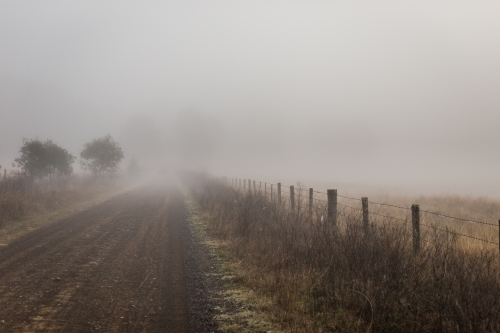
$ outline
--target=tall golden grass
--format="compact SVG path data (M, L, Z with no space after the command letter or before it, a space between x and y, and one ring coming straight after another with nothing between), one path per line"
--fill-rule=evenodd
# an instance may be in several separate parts
M421 250L415 255L413 251L411 233L406 224L401 221L380 217L372 221L368 233L363 227L360 212L343 206L339 206L338 225L334 227L325 220L326 212L323 204L315 205L312 215L302 204L291 210L286 198L279 204L263 193L233 188L220 181L191 175L187 181L193 197L209 216L209 227L214 236L223 241L239 268L237 273L246 285L262 295L272 299L275 305L273 313L285 330L299 332L500 332L500 274L498 249L475 247L469 252L456 235L431 228L422 232L425 237Z
M455 234L459 234L456 240L462 248L472 251L477 250L498 248L499 244L500 201L481 197L476 198L453 195L441 196L402 196L374 195L369 197L370 221L375 224L392 219L381 216L393 217L394 223L404 223L401 219L406 221L405 225L409 228L411 224L411 212L410 207L417 203L420 207L421 232L425 234L437 229L442 229L450 237ZM352 199L339 196L338 201L344 208L352 214L359 214L361 207L361 198L351 195L346 195ZM298 196L304 199L308 194L307 189L299 185L299 190L304 194ZM315 193L315 198L319 200L326 200L326 194ZM283 194L287 198L287 190ZM353 207L350 209L345 207ZM397 208L392 206L402 207Z

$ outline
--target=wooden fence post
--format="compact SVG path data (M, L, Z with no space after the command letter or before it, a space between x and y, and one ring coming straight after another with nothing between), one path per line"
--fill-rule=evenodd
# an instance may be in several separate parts
M264 195L267 199L267 182L265 182L264 193Z
M290 186L290 202L292 211L294 210L295 206L295 199L294 186Z
M273 184L271 184L270 193L270 198L272 202L273 196Z
M336 226L337 222L337 190L335 189L329 189L328 191L327 189L328 203L328 221L334 226Z
M253 182L254 192L256 192L256 183L254 179Z
M365 232L368 232L369 230L369 216L368 203L368 199L367 197L363 197L361 201L362 201L362 205L363 221Z
M312 216L313 206L313 188L309 188L309 213L310 217Z
M6 174L7 172L5 168L4 170L4 178L3 176L4 183L6 180Z
M419 205L415 204L411 206L412 214L412 220L413 238L413 242L414 254L418 253L420 249L420 214Z
M280 206L282 201L281 194L281 183L276 184L278 185L278 203Z

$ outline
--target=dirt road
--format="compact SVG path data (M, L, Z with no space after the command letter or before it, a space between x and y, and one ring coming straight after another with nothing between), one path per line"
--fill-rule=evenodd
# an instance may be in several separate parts
M89 209L30 233L0 249L0 332L216 332L216 326L212 319L213 304L209 295L212 290L209 279L211 267L208 257L196 242L187 221L188 215L182 193L174 186L158 186L154 188L141 188L113 198Z

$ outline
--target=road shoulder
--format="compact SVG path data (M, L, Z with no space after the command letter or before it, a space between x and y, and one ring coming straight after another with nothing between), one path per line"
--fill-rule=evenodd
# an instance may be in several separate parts
M12 221L6 226L0 230L0 247L4 247L8 245L13 241L29 233L38 229L49 225L63 219L68 218L80 212L84 211L119 195L126 195L132 188L126 188L94 196L93 198L77 202L62 208L52 211L21 219L17 221Z
M204 256L211 267L205 271L206 280L210 287L209 297L212 306L210 310L220 332L237 332L248 333L281 332L278 325L270 318L268 309L273 301L263 298L245 286L236 272L236 264L231 260L231 256L226 252L223 242L210 235L207 222L208 217L202 213L186 191L184 191L192 233L200 247L205 249Z

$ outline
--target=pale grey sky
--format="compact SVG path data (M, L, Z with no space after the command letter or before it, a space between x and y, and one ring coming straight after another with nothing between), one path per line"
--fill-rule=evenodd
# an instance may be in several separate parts
M127 161L133 154L155 169L158 165L176 166L183 164L201 166L218 175L288 182L297 180L335 184L364 184L389 189L397 187L429 192L500 196L500 130L500 2L495 1L153 1L0 1L0 165L10 168L24 137L51 139L77 156L84 143L110 132L123 145Z

